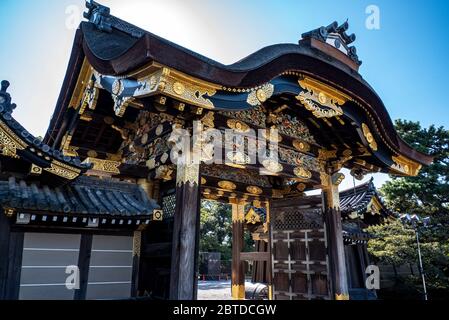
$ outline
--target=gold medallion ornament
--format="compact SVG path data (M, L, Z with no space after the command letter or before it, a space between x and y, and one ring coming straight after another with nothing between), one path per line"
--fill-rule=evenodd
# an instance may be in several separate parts
M298 177L304 179L310 179L312 177L312 173L308 170L302 167L296 167L294 170L294 174Z
M252 106L257 106L271 98L274 92L274 85L270 83L268 83L261 86L261 87L257 89L252 91L248 94L247 103Z
M254 186L248 186L246 190L250 193L254 195L259 195L263 193L263 190L261 188Z
M153 213L153 220L156 221L162 221L163 217L163 211L161 210L154 210Z
M155 133L156 133L157 136L160 136L163 132L163 126L161 123L156 129Z
M244 133L249 131L250 129L250 127L245 123L238 120L233 119L229 119L227 122L227 126L231 129L232 129L238 132L242 132Z
M303 183L301 183L297 185L297 190L301 192L303 192L306 188L307 186Z
M264 90L260 89L258 91L257 89L256 95L257 99L261 102L263 103L264 102L267 100L267 94Z
M40 175L42 172L42 168L34 164L31 165L30 173L34 175Z
M327 96L322 92L320 92L318 96L318 99L320 103L324 105L325 104L327 103Z
M230 190L234 190L238 187L235 184L229 181L220 181L219 183L218 181L218 186L222 189L232 191Z
M374 138L368 126L364 123L362 123L362 129L364 136L366 139L370 147L373 151L377 151L378 149L377 143Z
M296 140L293 141L293 146L299 151L303 152L307 152L310 151L310 145L307 143L302 141Z
M175 82L173 85L173 91L178 95L182 95L185 91L185 87L182 83L178 82Z
M204 177L201 177L201 184L204 185L208 182L207 181Z
M276 173L275 174L280 172L283 170L283 166L278 162L270 159L266 160L265 159L262 163L265 169L272 173Z

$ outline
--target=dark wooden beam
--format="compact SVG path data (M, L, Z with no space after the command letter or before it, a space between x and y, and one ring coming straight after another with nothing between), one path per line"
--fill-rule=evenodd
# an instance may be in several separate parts
M80 288L75 291L74 298L76 300L85 300L86 298L88 282L90 263L91 254L92 248L93 234L82 234L81 236L79 256L78 259L78 263L80 282Z
M245 261L269 261L269 252L241 252L240 255L240 260Z

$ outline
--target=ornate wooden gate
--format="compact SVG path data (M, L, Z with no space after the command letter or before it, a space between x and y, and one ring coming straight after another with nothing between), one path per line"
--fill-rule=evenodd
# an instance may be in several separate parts
M272 219L271 230L272 260L273 284L274 300L297 300L330 299L329 270L325 228L320 208L306 208L300 206L300 199L275 200L271 204L271 215Z

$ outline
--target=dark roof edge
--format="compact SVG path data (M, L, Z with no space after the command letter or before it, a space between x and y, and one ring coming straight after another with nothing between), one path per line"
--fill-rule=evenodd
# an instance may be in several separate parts
M7 91L9 85L9 81L1 81L0 97L3 99L0 102L0 114L1 130L12 139L21 144L25 152L29 152L36 154L40 157L48 158L47 161L56 160L64 164L78 169L82 172L92 167L90 165L81 163L80 159L76 157L65 156L60 151L55 149L44 143L41 139L37 138L29 132L17 121L13 118L12 113L16 106L12 101L10 94ZM28 157L32 159L35 157Z
M47 144L51 145L56 148L59 148L58 141L56 141L57 137L55 131L59 129L63 118L66 111L72 95L77 83L79 74L85 57L84 53L82 49L83 45L83 34L80 29L77 29L75 35L71 53L66 73L63 82L59 96L46 133L43 141Z

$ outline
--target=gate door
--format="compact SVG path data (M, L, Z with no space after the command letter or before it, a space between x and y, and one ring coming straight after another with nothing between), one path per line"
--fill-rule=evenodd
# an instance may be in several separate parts
M329 280L329 267L327 253L325 228L320 208L301 208L301 199L274 200L271 204L271 235L272 257L273 287L274 300L297 300L330 299Z

